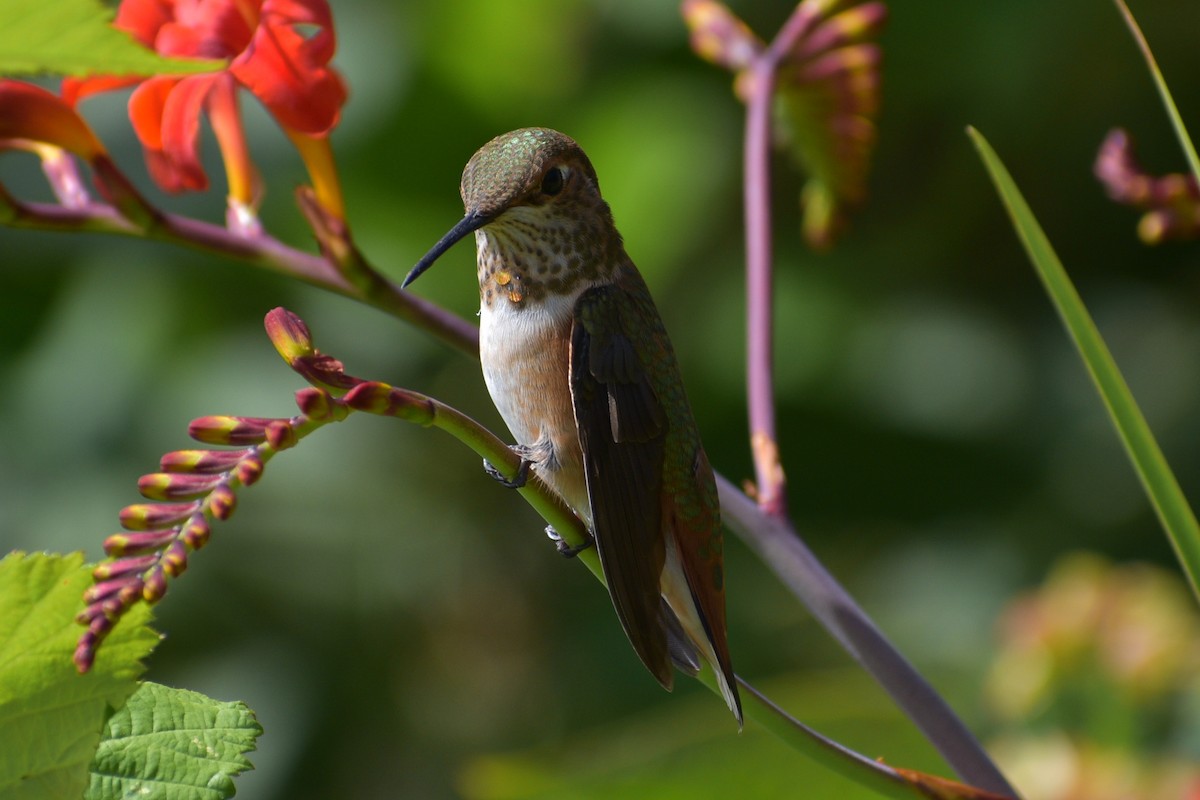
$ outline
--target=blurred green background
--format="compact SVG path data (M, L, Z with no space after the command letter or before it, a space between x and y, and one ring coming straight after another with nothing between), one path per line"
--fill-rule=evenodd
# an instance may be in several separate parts
M1005 159L1087 300L1186 491L1199 486L1200 262L1195 245L1140 246L1133 212L1110 204L1090 173L1095 150L1110 126L1129 126L1151 171L1181 170L1182 158L1130 37L1108 0L985 3L895 2L885 37L884 104L869 201L836 251L818 257L800 245L796 197L802 180L778 159L775 184L781 443L794 518L808 543L982 736L996 729L981 688L1006 600L1041 581L1062 554L1084 548L1118 559L1171 563L1169 550L1088 381L1021 251L962 129L976 125ZM633 656L601 587L578 565L561 561L524 503L486 478L476 458L440 433L377 418L352 418L275 460L157 610L165 640L150 661L150 679L250 703L267 729L239 795L252 798L399 797L856 797L854 788L806 763L751 724L740 736L720 701L687 679L665 695ZM735 481L751 475L744 402L741 177L742 112L726 74L691 55L676 3L633 0L408 3L354 0L335 3L340 67L353 93L334 138L358 244L397 280L461 214L457 184L464 161L492 135L534 124L574 135L594 162L628 249L646 276L672 334L712 464ZM0 229L0 262L0 549L85 550L92 559L162 452L188 446L186 422L205 413L288 416L300 381L278 360L261 329L264 312L284 304L309 322L320 348L343 359L349 371L435 395L502 430L474 363L381 313L241 264L141 241ZM738 670L807 722L872 757L948 775L935 753L734 536L727 543L730 640ZM1166 0L1133 3L1188 121L1198 130L1195 9ZM277 237L307 247L311 240L290 199L304 171L276 127L256 108L248 113L255 156L269 188L262 216ZM415 288L469 318L477 308L471 246L463 244ZM90 100L84 110L129 173L145 175L120 97ZM0 180L18 196L48 198L31 158L0 158ZM159 201L171 209L219 221L223 173L212 159L213 192ZM764 0L731 6L766 37L788 16L790 3Z

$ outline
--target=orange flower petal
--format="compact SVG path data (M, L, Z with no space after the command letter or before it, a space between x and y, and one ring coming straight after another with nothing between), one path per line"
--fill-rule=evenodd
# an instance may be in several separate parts
M92 95L124 88L138 83L143 79L135 76L130 77L96 76L83 78L68 77L63 79L61 87L61 95L64 101L73 106Z
M324 134L337 124L347 93L340 76L326 65L336 46L329 9L323 0L265 0L260 21L249 47L230 64L230 73L259 98L284 127L312 135ZM303 36L293 27L299 24L317 26L317 32L310 37Z
M158 76L146 80L132 93L129 103L129 112L132 124L139 139L145 147L157 150L162 150L162 120L167 98L181 79L172 77Z
M216 80L229 79L222 72L179 78L160 76L149 79L136 89L130 100L130 114L136 131L145 149L147 165L155 182L166 191L202 190L208 188L208 179L199 160L197 149L200 111Z
M253 36L252 21L241 10L238 3L227 0L201 0L197 2L177 4L174 18L166 21L156 33L154 48L160 53L168 55L226 59L232 58L242 52L250 42Z
M237 217L253 216L253 211L262 193L261 181L250 157L238 103L237 84L233 79L227 79L215 83L207 99L206 107L210 123L217 139L225 166L228 183L230 200L237 205Z
M154 48L158 31L175 17L177 3L173 0L123 0L120 4L113 26L129 33L145 46Z
M184 77L161 75L148 78L135 88L129 104L130 116L155 181L169 192L207 188L208 181L196 152L201 111L214 115L212 88L222 82L236 83L250 90L289 132L322 137L338 122L347 92L339 74L327 65L337 47L328 0L122 0L114 25L164 55L230 59L228 70ZM224 101L221 120L212 119L225 157L230 174L232 194L242 203L252 203L259 189L246 152L235 105ZM106 76L64 81L63 94L73 104L92 94L139 83L137 79Z
M0 80L0 140L11 139L26 140L54 145L89 160L105 153L105 149L85 122L69 104L51 92L31 84L9 80Z

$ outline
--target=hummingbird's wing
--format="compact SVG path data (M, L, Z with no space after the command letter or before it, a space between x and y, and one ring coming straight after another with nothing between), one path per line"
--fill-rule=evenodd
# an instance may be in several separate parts
M594 538L612 599L622 624L639 657L664 687L671 688L673 675L666 634L661 615L660 579L665 559L661 499L666 417L644 372L632 341L622 328L621 289L612 285L591 288L582 294L575 305L571 344L570 383L574 413L584 459L587 490L592 512Z

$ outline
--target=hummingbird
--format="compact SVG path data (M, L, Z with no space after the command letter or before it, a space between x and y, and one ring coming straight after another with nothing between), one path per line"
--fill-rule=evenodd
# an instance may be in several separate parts
M668 335L643 278L627 254L590 160L574 140L549 128L527 128L500 135L475 152L463 171L460 190L466 213L414 267L401 285L406 288L456 242L475 233L480 301L480 357L485 384L496 407L516 441L515 452L522 458L516 486L533 470L583 520L596 547L618 617L639 658L665 689L673 688L673 665L694 676L704 661L712 666L723 698L741 726L742 710L727 645L721 519L713 471L703 448Z

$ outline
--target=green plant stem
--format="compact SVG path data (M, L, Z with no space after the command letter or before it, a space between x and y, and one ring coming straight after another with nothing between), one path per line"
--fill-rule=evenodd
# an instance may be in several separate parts
M499 437L467 415L432 398L425 398L432 410L432 418L428 424L448 433L486 460L507 479L515 479L520 465L520 458ZM537 475L531 473L525 485L517 490L524 500L555 530L565 543L571 546L578 546L590 540L586 526ZM576 557L586 566L601 583L607 586L597 551L593 547L579 551Z
M746 714L814 762L884 797L902 800L930 796L920 785L888 766L848 749L796 720L739 676L738 682L748 693L744 701ZM507 479L515 478L520 465L520 458L498 437L469 416L432 398L402 389L391 390L405 397L405 402L378 413L397 417L429 427L435 427L451 435L490 463ZM518 489L523 498L552 526L568 545L578 545L588 540L589 535L583 522L535 475L531 475L525 485ZM605 580L595 547L579 551L577 556L603 585ZM698 680L720 697L720 692L712 668L705 663L697 676Z

